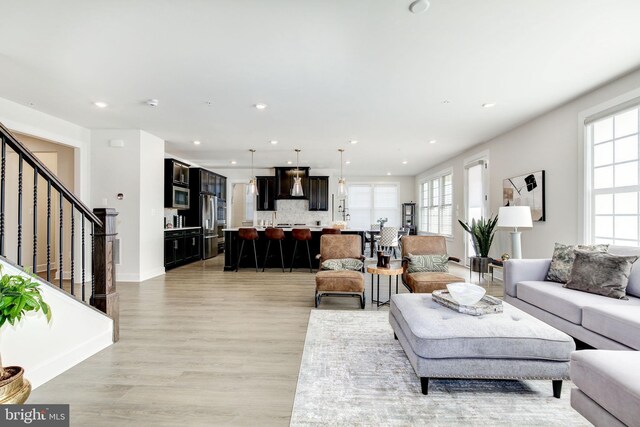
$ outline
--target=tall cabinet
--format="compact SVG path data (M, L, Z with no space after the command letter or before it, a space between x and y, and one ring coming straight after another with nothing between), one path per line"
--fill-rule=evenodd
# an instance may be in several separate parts
M417 235L417 230L415 217L416 215L416 203L410 202L412 203L402 203L402 227L408 229L410 235Z

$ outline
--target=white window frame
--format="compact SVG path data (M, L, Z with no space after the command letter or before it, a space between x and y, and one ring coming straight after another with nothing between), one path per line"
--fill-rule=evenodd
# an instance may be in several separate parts
M453 181L454 179L453 168L449 168L430 175L420 180L419 187L419 225L420 234L436 234L444 236L450 239L453 239L455 223L454 222L454 188ZM438 233L429 232L428 223L426 225L423 220L423 212L426 208L424 198L424 185L438 179L441 190L444 186L444 177L450 175L451 175L451 219L451 234L445 234L441 233L444 206L444 192L440 190L439 198L438 227ZM431 193L429 193L429 197L431 200Z
M630 98L611 106L605 107L603 104L595 113L592 109L590 113L582 113L579 119L582 132L578 133L582 138L580 146L583 152L583 184L584 191L582 195L583 199L582 229L583 233L583 241L589 243L595 243L596 236L595 233L595 199L597 194L611 194L633 192L637 193L640 200L640 178L637 185L622 187L612 187L609 189L595 189L593 183L594 175L594 160L593 156L594 146L592 143L592 124L599 121L625 112L634 109L640 109L640 97L636 96ZM616 164L615 159L612 159L612 165ZM614 209L613 218L617 215ZM614 139L611 141L616 141L614 128ZM615 240L614 236L610 237Z
M371 225L376 223L378 219L374 214L375 210L375 187L380 186L391 186L396 188L397 201L396 205L397 217L399 222L398 227L402 227L402 216L400 198L400 182L349 182L347 185L347 194L349 194L349 186L368 186L371 190L371 194L370 223L367 227ZM348 205L351 210L350 202L347 196ZM390 223L386 225L394 225Z

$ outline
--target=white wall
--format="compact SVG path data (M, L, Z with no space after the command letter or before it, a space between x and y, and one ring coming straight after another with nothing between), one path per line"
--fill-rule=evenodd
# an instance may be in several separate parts
M141 160L140 165L140 254L140 280L145 280L149 278L164 274L164 151L164 140L146 132L142 131L140 137Z
M464 257L464 240L463 231L457 223L458 218L464 219L464 160L484 151L489 152L489 195L490 209L495 215L502 204L502 183L503 179L542 169L546 171L546 221L534 223L533 230L522 231L522 243L523 257L529 258L548 257L552 255L554 242L579 243L583 238L581 219L583 211L580 196L583 190L582 168L583 154L581 145L583 128L578 121L583 112L609 100L640 88L640 71L636 71L576 99L485 143L479 145L416 176L414 198L418 199L419 185L422 179L445 168L453 168L454 238L448 242L448 250L451 255ZM508 231L499 231L491 251L494 257L506 252L511 252ZM503 108L509 107L499 105L495 109Z
M3 364L7 366L22 366L25 370L25 375L35 389L39 386L96 353L112 344L113 324L111 319L94 309L73 299L65 293L44 283L40 287L44 301L51 307L52 319L48 324L43 313L29 313L19 324L12 326L8 324L2 327L0 335L0 348ZM1 260L5 274L23 274L19 270Z
M96 207L113 207L118 211L117 224L118 237L120 241L120 264L116 266L117 281L141 281L164 273L163 246L163 223L164 195L163 190L164 142L158 138L140 130L106 130L92 130L92 179L91 204ZM124 140L124 147L111 147L108 142L113 139ZM119 192L125 196L121 201L116 198Z

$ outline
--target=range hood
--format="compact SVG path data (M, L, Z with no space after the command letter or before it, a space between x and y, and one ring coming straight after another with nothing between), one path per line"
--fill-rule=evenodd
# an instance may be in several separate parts
M300 167L296 169L296 167L275 167L276 183L276 199L279 200L283 199L306 200L308 199L309 189L309 167ZM293 185L293 179L296 175L302 178L302 186L304 195L300 197L291 196L291 189Z

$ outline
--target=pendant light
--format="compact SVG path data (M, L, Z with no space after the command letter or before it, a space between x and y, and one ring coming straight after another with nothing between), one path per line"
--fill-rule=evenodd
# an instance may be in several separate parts
M258 191L256 179L254 175L254 169L253 171L254 161L254 153L257 151L254 149L250 149L251 155L251 178L250 178L248 190L251 195L259 195Z
M344 149L339 149L340 155L340 178L338 181L338 192L339 196L343 197L347 195L346 186L346 180L344 179L343 172L343 155Z
M300 149L295 149L296 153L296 169L295 173L296 173L291 191L291 196L300 197L304 196L301 179L299 175L299 157Z

